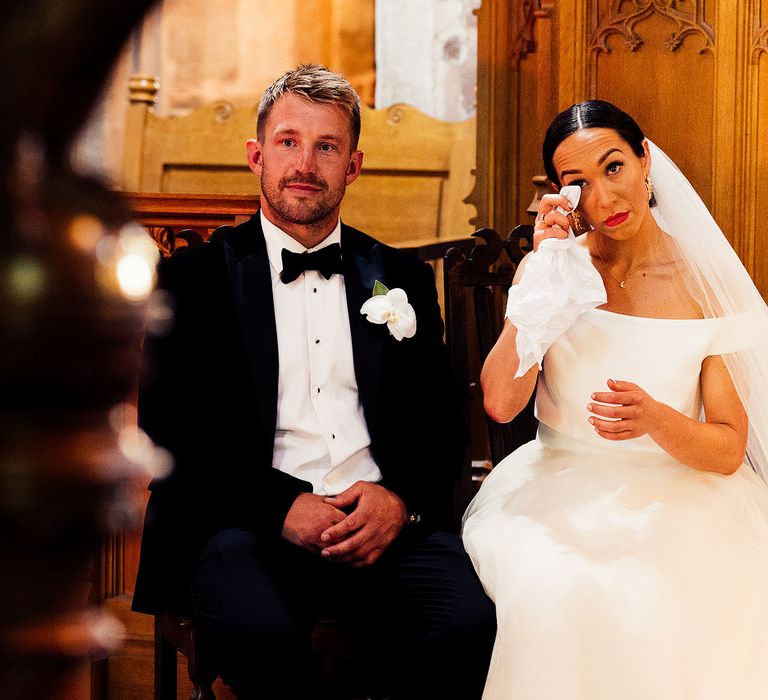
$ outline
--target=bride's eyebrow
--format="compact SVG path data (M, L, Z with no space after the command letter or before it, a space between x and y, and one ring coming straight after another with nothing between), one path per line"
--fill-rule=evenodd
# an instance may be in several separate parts
M622 153L621 149L615 147L610 149L605 153L598 159L598 165L602 165L607 159L611 154L615 152ZM565 170L560 173L560 177L561 181L566 176L572 174L580 174L583 172L578 169L572 169L568 170Z
M572 169L568 170L565 170L560 173L560 180L562 181L565 176L572 174L581 174L582 171L578 169Z
M605 161L611 154L615 152L622 153L621 149L615 147L613 148L608 150L598 161L598 165L602 165Z

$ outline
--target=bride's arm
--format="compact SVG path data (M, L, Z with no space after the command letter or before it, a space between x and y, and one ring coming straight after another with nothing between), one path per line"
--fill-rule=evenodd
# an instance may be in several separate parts
M500 423L510 422L527 404L535 386L539 367L535 364L521 377L514 379L519 363L516 347L516 327L507 319L499 339L490 352L483 366L480 379L484 397L484 407L487 414L494 420Z
M535 364L521 377L513 379L519 365L519 358L516 347L517 329L509 319L505 319L501 335L485 360L481 371L480 380L484 398L484 410L494 421L501 423L506 423L512 420L527 404L535 386L539 367ZM528 259L528 254L519 265L513 281L513 285L519 282Z
M598 433L608 440L623 440L647 434L668 453L684 464L699 470L731 474L742 464L747 444L748 423L746 414L722 358L718 356L710 356L702 362L701 385L705 422L689 418L665 404L655 401L638 386L628 382L609 380L610 392L598 392L591 397L596 401L622 405L604 406L590 404L589 410L600 416L620 418L620 421L607 421L596 418L590 419Z
M516 346L517 328L506 318L501 335L484 362L480 378L484 399L484 410L495 422L504 423L511 421L527 404L535 386L539 368L535 364L522 377L514 378L519 366L519 358ZM540 243L548 238L562 239L567 238L571 222L557 207L569 212L572 208L570 202L564 197L558 194L547 194L542 197L534 226L533 247L536 252ZM524 270L532 253L528 253L518 265L513 281L513 286L519 283L522 278Z

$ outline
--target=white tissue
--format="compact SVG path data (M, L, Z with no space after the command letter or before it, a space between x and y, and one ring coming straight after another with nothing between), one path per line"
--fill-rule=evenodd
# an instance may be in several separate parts
M537 251L528 258L521 281L510 288L505 316L517 327L516 347L519 358L519 366L514 378L522 376L536 363L541 368L544 356L550 345L572 325L581 313L606 303L607 297L602 278L591 262L588 250L578 244L570 227L566 239L546 239L539 244ZM581 192L578 186L565 186L559 191L571 204L573 209L577 206ZM562 213L566 213L562 208L558 208Z

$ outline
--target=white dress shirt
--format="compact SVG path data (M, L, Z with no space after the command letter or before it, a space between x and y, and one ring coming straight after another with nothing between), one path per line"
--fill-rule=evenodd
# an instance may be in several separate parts
M313 484L313 493L324 495L336 495L359 480L376 482L381 480L381 473L370 452L370 439L359 398L354 366L344 277L335 273L327 281L317 270L306 271L290 284L284 284L280 279L283 247L298 254L307 251L301 244L267 220L262 211L260 216L270 262L277 334L279 365L277 419L272 467ZM333 232L310 253L341 241L340 221Z

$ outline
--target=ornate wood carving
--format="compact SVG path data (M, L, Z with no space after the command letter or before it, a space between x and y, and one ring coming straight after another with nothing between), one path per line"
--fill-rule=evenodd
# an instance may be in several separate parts
M141 74L135 74L130 77L128 85L129 99L129 103L145 103L151 106L155 105L160 86L160 82L156 76Z
M764 295L768 296L768 248L760 231L760 203L768 199L768 144L764 137L768 123L768 73L765 69L768 40L765 2L709 3L699 0L673 3L666 0L558 0L551 23L540 13L536 25L536 52L524 65L523 79L516 84L509 56L511 44L503 41L518 34L514 15L489 12L503 3L485 0L491 22L482 26L492 41L493 53L487 61L493 71L504 71L504 81L478 81L478 103L492 115L507 107L504 131L478 110L478 179L491 184L499 181L498 194L489 187L487 211L494 213L486 221L499 231L517 223L500 206L503 186L520 188L515 205L531 203L530 178L540 170L540 156L536 148L552 116L569 105L590 98L608 99L628 110L656 142L669 151L696 186ZM651 70L684 77L690 93L697 96L694 109L678 81L660 81L656 95L637 89ZM633 54L622 43L633 36L645 45ZM673 31L680 49L672 53L663 44ZM501 20L511 27L506 37L498 34ZM491 42L480 33L480 45L487 48ZM530 63L539 67L534 81ZM534 103L537 123L531 128ZM717 51L715 47L712 28L716 28ZM509 160L516 164L516 171L508 168ZM604 53L608 46L614 48L613 54ZM552 34L549 50L547 32Z
M514 41L512 54L514 58L519 60L524 58L530 53L535 52L535 31L536 13L537 7L540 3L533 0L523 0L519 6L520 18L520 29Z
M530 225L516 226L505 240L493 229L482 229L473 234L476 244L473 249L448 251L445 257L445 298L446 340L460 386L467 392L472 426L472 444L463 466L455 503L457 512L462 512L488 472L488 456L496 463L513 449L529 439L535 429L532 422L532 405L511 423L499 424L487 418L482 408L482 394L479 383L480 368L501 331L507 292L519 263L531 247L533 229Z
M679 48L688 35L699 36L704 39L704 45L698 53L714 50L714 30L703 18L703 0L692 0L692 11L684 11L678 8L683 3L678 0L612 0L610 4L609 17L602 25L595 22L596 28L593 35L591 49L598 51L610 52L607 42L609 35L618 34L624 37L626 47L632 51L638 51L645 41L636 31L636 25L656 12L676 25L663 44L672 53Z
M758 29L755 35L752 47L752 59L756 62L761 51L762 52L768 53L768 25L766 25L759 29Z

